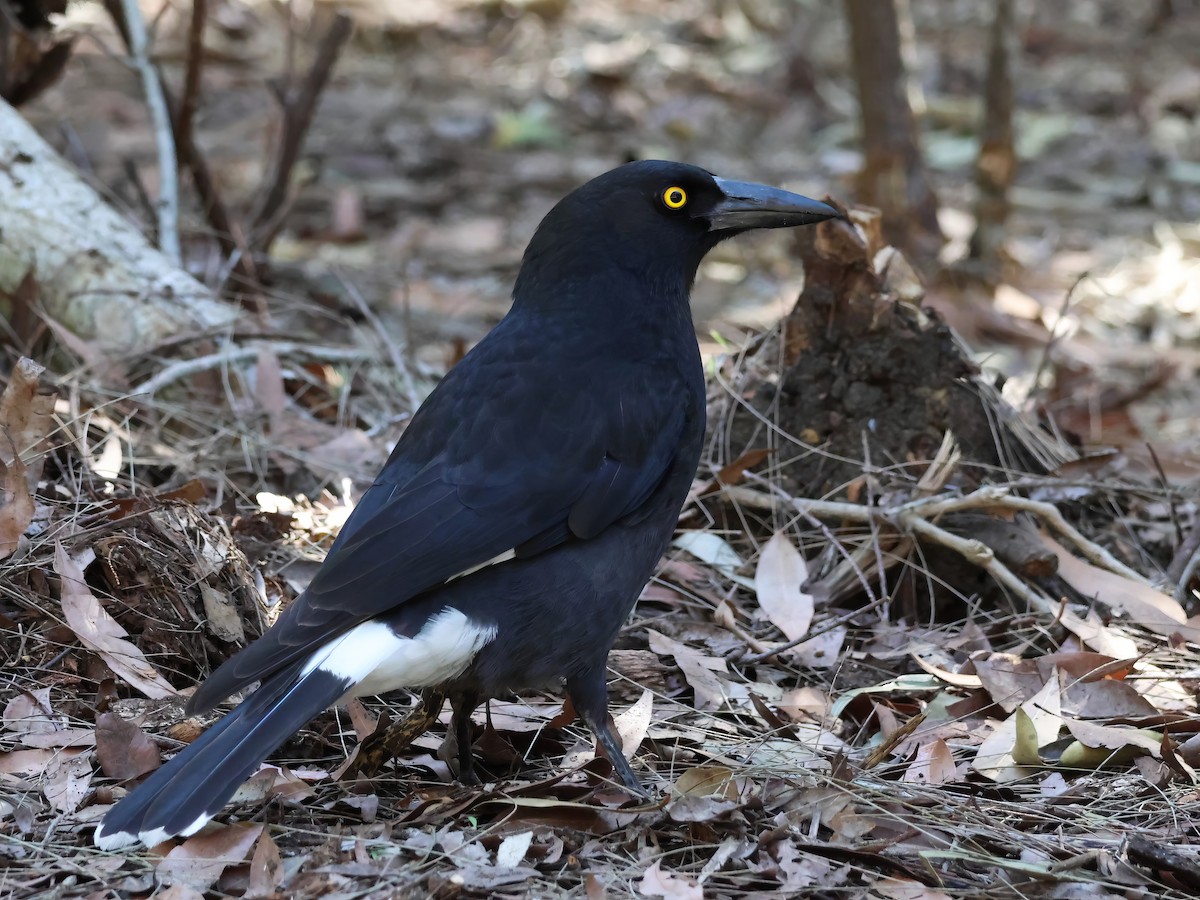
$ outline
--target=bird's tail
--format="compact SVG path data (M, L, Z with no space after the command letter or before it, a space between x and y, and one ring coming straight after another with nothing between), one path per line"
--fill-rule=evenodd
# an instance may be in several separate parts
M152 847L173 836L194 834L220 810L258 765L315 715L338 700L350 686L349 680L317 667L306 671L295 665L265 681L255 693L130 792L106 816L94 835L95 844L104 850L117 849L140 841Z

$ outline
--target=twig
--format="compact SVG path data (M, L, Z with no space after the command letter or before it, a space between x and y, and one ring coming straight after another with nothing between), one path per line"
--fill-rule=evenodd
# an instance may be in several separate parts
M189 27L187 57L182 97L177 113L173 117L177 148L191 143L192 136L192 124L198 104L201 75L203 64L203 36L207 15L207 0L192 0L192 14Z
M421 403L412 373L404 354L356 286L346 280L339 274L337 278L339 283L353 301L366 322L372 326L385 346L394 367L403 384L411 407L414 411Z
M192 176L192 181L203 210L223 255L234 260L234 272L240 275L247 286L258 283L258 274L241 225L233 219L220 196L214 179L203 155L195 142L193 133L189 132L178 143L180 153ZM177 117L178 105L170 93L164 88L169 107L174 111L173 120Z
M255 220L253 246L262 252L267 250L280 230L289 199L291 173L297 161L313 117L318 100L326 84L342 47L352 33L352 20L345 14L339 12L318 46L316 58L294 99L281 97L283 108L283 129L280 153L276 166L273 180Z
M869 523L874 517L889 520L900 530L921 535L953 550L987 571L997 580L1043 611L1055 611L1058 605L1030 589L1006 567L995 559L990 548L978 541L959 537L933 524L930 520L947 513L980 508L999 508L1031 512L1070 542L1089 561L1143 585L1152 586L1148 580L1084 536L1067 521L1053 504L1010 495L1002 486L988 486L962 497L921 498L891 509L873 509L854 503L793 498L780 491L772 491L776 496L800 512L818 517ZM772 500L747 489L729 486L724 491L744 504L761 508L773 508Z
M863 770L869 770L877 765L885 759L899 743L911 736L927 718L927 712L919 712L914 715L903 725L896 729L890 734L885 736L883 741L867 756L862 765Z
M865 573L842 544L833 534L823 522L819 521L813 513L798 506L795 499L790 496L779 486L755 473L747 471L743 476L748 480L752 480L765 486L785 504L793 506L811 525L819 530L830 544L845 560L857 577L870 601L870 606L876 605L876 598ZM868 509L856 504L845 504L860 509ZM884 589L886 585L881 583L880 588ZM865 518L859 521L869 521ZM873 540L878 536L873 535Z
M1200 565L1200 524L1193 527L1191 531L1176 552L1168 569L1167 575L1168 583L1174 586L1174 594L1176 599L1182 601L1186 598L1190 582Z
M902 527L952 550L973 564L983 569L998 583L1009 590L1038 612L1054 617L1058 615L1058 604L1026 584L1010 570L996 559L991 548L976 540L960 537L912 514L897 521Z
M802 498L787 498L787 502L799 512L823 518L839 518L865 523L874 518L889 520L901 531L919 535L948 548L989 573L994 579L1040 612L1057 616L1057 604L1031 588L995 558L993 551L980 541L959 537L933 524L928 519L946 512L978 507L1016 505L1013 501L1023 501L1018 508L1034 502L1003 495L1003 488L981 488L967 497L919 499L890 510L870 508L846 502L809 500ZM1048 504L1036 504L1053 510L1062 524L1086 543L1090 543L1064 522L1055 509Z
M259 351L257 346L235 347L231 345L225 351L180 361L163 369L155 375L130 390L129 396L153 394L164 387L189 376L225 364L248 361L257 358ZM372 354L368 351L326 347L290 342L276 342L269 345L278 354L306 354L320 359L334 361L356 361L371 358Z
M159 200L157 204L159 247L176 264L182 260L178 228L179 212L178 177L175 145L169 112L160 78L148 55L148 39L145 25L137 0L121 0L121 8L125 22L131 60L140 75L155 133L160 174Z
M1107 551L1088 539L1066 521L1057 507L1049 503L1012 495L1004 487L993 486L982 488L963 497L937 498L914 501L899 508L896 512L900 514L919 509L923 518L929 519L942 514L980 508L1002 508L1029 512L1044 520L1046 524L1072 543L1088 560L1118 574L1144 585L1150 586L1148 579L1115 558Z
M1033 399L1042 393L1042 375L1049 364L1052 351L1059 340L1063 336L1060 330L1063 326L1074 295L1076 291L1084 281L1090 278L1090 272L1085 271L1076 278L1064 296L1052 329L1040 355L1038 364L1035 370L1030 391L1027 399Z
M1171 873L1190 890L1200 891L1200 867L1194 858L1170 845L1140 834L1135 834L1130 837L1126 849L1130 862L1150 869L1165 870Z
M1149 580L1114 557L1106 550L1088 539L1066 521L1061 512L1052 504L1009 495L998 506L1030 512L1042 519L1061 536L1069 540L1082 555L1090 561L1140 584L1152 586Z
M799 637L756 654L739 659L737 664L745 666L756 664L837 629L850 623L854 619L882 605L888 598L886 593L860 607L826 623L819 628L814 629Z

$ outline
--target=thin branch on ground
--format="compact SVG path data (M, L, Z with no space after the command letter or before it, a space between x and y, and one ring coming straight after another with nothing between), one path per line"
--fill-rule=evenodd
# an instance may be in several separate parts
M164 368L155 375L130 390L129 396L150 395L186 377L224 365L249 361L257 358L260 350L257 346L237 346L230 344L223 351L180 361ZM374 354L364 350L327 347L291 342L276 342L269 345L278 354L300 354L327 361L359 361L372 358Z
M781 492L772 493L801 513L824 519L840 519L863 523L881 519L889 522L901 532L919 536L950 549L992 576L994 580L1041 613L1057 616L1060 604L1027 584L996 558L991 548L977 540L960 537L934 524L931 520L943 514L984 507L1026 510L1045 518L1048 524L1069 539L1091 560L1127 577L1129 569L1066 523L1053 505L1008 495L1005 487L983 487L967 496L923 498L890 509L872 508L849 502L811 500L789 497ZM772 498L744 488L726 487L725 492L740 502L764 508L773 508ZM1134 572L1135 579L1140 583L1147 582Z

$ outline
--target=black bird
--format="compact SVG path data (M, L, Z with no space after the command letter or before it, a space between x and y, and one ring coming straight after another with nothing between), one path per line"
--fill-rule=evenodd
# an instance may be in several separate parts
M697 468L705 426L705 382L687 300L701 258L722 239L750 229L805 225L839 215L823 203L768 186L724 180L693 166L659 160L626 164L590 181L561 200L542 221L525 252L509 313L441 382L413 417L379 476L350 516L313 581L263 636L226 662L190 697L189 712L202 713L257 681L259 689L117 803L95 832L95 843L106 849L193 834L212 818L263 760L317 713L347 695L371 695L402 688L440 687L452 698L462 780L473 779L469 738L472 712L488 697L562 684L630 791L641 789L609 725L605 661L616 636L668 543Z

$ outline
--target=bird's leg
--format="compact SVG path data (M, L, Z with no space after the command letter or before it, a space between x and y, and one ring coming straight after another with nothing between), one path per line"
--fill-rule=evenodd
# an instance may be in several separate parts
M609 759L626 789L640 797L648 797L647 792L625 758L623 750L611 723L608 710L608 697L604 667L595 671L567 679L566 686L575 710L583 719L594 734L601 748Z
M472 747L473 743L473 727L472 714L481 702L478 694L472 691L465 691L451 696L451 703L453 711L452 729L457 747L458 767L457 779L464 785L477 785L481 782L475 772Z
M387 761L396 757L418 737L426 732L437 720L446 696L442 690L430 687L422 692L420 703L400 721L382 731L376 730L362 741L354 758L343 774L342 778L372 777L378 773Z

